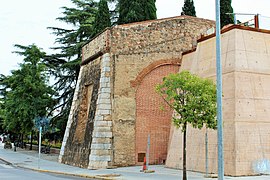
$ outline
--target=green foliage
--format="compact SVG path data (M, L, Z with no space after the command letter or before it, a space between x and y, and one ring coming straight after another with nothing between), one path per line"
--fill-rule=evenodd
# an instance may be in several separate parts
M233 14L225 14L228 13L233 13L233 9L231 5L231 0L220 0L220 13L221 23L221 27L222 27L229 24L234 24L234 19Z
M156 87L157 92L161 95L171 108L175 109L175 115L173 119L175 126L180 127L182 131L186 131L186 124L191 124L192 127L201 129L205 124L207 128L215 129L217 124L216 118L216 88L214 84L211 80L201 78L186 71L175 74L171 74L163 79L163 83Z
M49 29L53 30L55 35L57 36L55 43L60 45L57 47L51 48L60 51L60 52L46 57L45 60L47 67L50 68L50 73L54 76L56 81L54 85L55 90L60 94L56 98L58 105L54 108L61 111L51 120L51 123L60 129L62 134L64 133L65 127L72 102L73 95L80 69L80 64L82 60L81 56L82 52L81 53L82 46L92 38L95 34L93 29L95 17L97 13L97 3L93 0L72 0L75 7L70 8L68 7L63 7L63 17L58 17L57 20L67 23L72 28L67 28L49 27Z
M173 122L176 127L181 128L183 135L183 180L187 180L186 165L186 137L187 125L190 124L194 128L201 129L204 125L208 128L215 129L217 125L216 116L216 87L213 82L207 79L203 79L195 75L190 74L188 71L182 71L181 73L173 74L163 78L163 84L157 85L156 90L170 107L174 109L175 113L173 117Z
M19 70L13 70L11 75L7 76L2 76L1 81L1 93L3 98L2 102L3 102L4 113L3 124L6 130L12 131L18 133L26 133L31 131L33 127L33 121L35 117L40 116L47 116L48 110L54 106L54 102L52 98L54 91L47 85L48 81L47 73L45 73L46 69L45 65L41 63L41 59L45 57L45 53L41 51L37 46L33 45L28 46L14 45L18 48L23 51L14 52L25 57L23 63L19 64Z
M110 13L107 2L106 0L100 0L98 4L98 11L95 17L95 19L93 27L93 36L94 36L101 32L106 28L111 26L110 15Z
M156 13L156 8L155 4L156 0L135 0L131 1L127 0L119 0L118 3L119 13L118 24L124 24L133 22L137 22L147 20L152 20L157 18Z
M184 6L182 8L182 13L185 15L193 16L196 17L196 13L194 4L193 0L185 0L184 2Z

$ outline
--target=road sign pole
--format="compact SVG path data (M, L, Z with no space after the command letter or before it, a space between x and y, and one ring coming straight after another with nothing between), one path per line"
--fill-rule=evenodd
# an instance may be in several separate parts
M222 70L221 51L221 45L220 38L221 34L220 29L221 31L220 22L220 0L216 0L216 64L217 92L217 119L218 139L218 180L223 180L224 178L224 167L223 148L223 131L222 110Z
M39 130L39 154L38 158L39 156L38 161L38 169L40 169L40 163L41 149L41 142L42 144L41 139L42 132L42 128L40 125Z

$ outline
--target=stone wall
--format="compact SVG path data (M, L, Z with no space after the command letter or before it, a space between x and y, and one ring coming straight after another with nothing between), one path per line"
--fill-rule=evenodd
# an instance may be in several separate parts
M238 176L247 175L254 175L264 173L270 173L269 165L270 159L269 137L270 125L269 117L270 113L270 72L270 65L269 61L270 55L270 31L263 31L238 26L234 26L227 32L223 33L221 37L222 53L221 53L223 73L223 116L224 150L224 170L226 175ZM195 52L183 56L182 65L181 70L188 70L202 77L209 78L215 80L215 65L215 38L210 38L199 43ZM187 166L188 170L205 172L205 129L197 130L188 127L187 142ZM171 134L170 146L166 165L175 168L182 168L182 156L181 151L182 133L178 130L174 129ZM208 131L208 151L209 173L217 173L217 132L212 130Z
M83 47L83 60L79 79L70 116L63 143L60 157L60 161L93 169L98 168L105 168L113 165L124 166L137 164L136 137L136 129L140 128L136 122L137 117L136 112L138 108L143 108L144 105L140 106L136 101L136 97L137 89L144 80L146 76L151 76L155 73L159 79L150 88L142 92L154 94L154 88L157 82L160 82L163 76L171 72L176 72L181 62L181 53L196 47L196 40L210 28L214 26L214 21L186 16L180 16L172 18L134 23L116 26L106 30ZM88 109L95 109L91 122L94 127L89 131L85 132L86 142L87 146L76 145L76 147L70 147L75 138L78 141L83 141L79 132L83 131ZM94 78L99 87L88 87L84 90L84 76L89 79ZM158 116L161 104L156 103L152 103L153 112ZM92 76L89 69L99 69L93 64L98 64L100 71L99 76ZM163 122L167 122L164 132L168 134L166 130L170 128L170 116L166 116ZM95 98L91 98L91 103L95 99L96 104L86 104L90 101L88 95L91 91L95 92ZM162 152L162 157L160 162L164 162L164 158L167 152ZM156 96L153 102L160 102L160 97ZM154 133L158 133L158 125L153 129ZM162 139L168 139L167 136ZM141 141L147 141L146 138ZM153 79L154 76L148 78ZM162 149L166 149L165 145ZM89 156L89 160L85 159ZM77 126L78 123L82 125Z
M112 117L113 121L114 151L114 164L120 166L124 166L137 164L136 143L136 108L143 108L141 107L136 107L136 93L138 86L143 78L155 69L165 64L172 64L176 62L180 64L182 52L193 48L196 44L196 40L210 28L214 26L214 22L209 20L185 16L172 18L122 25L112 28L111 33L111 45L110 50L114 66L113 89L113 112ZM159 112L161 104L153 104L153 109L157 110L154 112ZM151 93L154 92L155 83L152 87ZM142 143L146 144L147 138L144 138Z
M61 150L59 161L64 163L81 167L87 168L89 163L89 156L91 152L92 136L94 128L94 121L97 105L98 91L100 84L99 80L101 72L100 65L100 59L97 59L86 65L81 67L80 74L78 81L75 92L67 126Z

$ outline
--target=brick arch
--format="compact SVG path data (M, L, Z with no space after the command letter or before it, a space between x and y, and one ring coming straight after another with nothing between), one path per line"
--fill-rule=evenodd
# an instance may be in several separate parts
M156 84L161 83L163 77L171 73L175 73L179 71L180 61L173 61L173 63L166 61L159 61L159 63L154 63L143 70L133 83L137 86L136 95L136 128L135 133L136 141L136 155L135 153L136 160L135 164L140 165L143 157L146 153L147 145L147 136L150 135L150 156L149 160L150 164L163 164L166 160L170 129L171 125L171 121L172 111L170 108L165 106L165 111L160 110L161 105L165 105L162 98L155 92L155 88Z
M156 68L161 67L159 66L169 65L173 65L180 66L181 64L181 59L171 59L169 60L160 60L153 63L149 65L141 71L137 77L136 78L136 79L130 82L132 87L134 87L138 86L146 75Z

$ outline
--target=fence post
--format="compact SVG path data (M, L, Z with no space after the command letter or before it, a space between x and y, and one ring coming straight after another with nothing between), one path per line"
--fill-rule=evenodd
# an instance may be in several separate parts
M255 24L255 28L259 29L259 14L256 14L254 17Z

